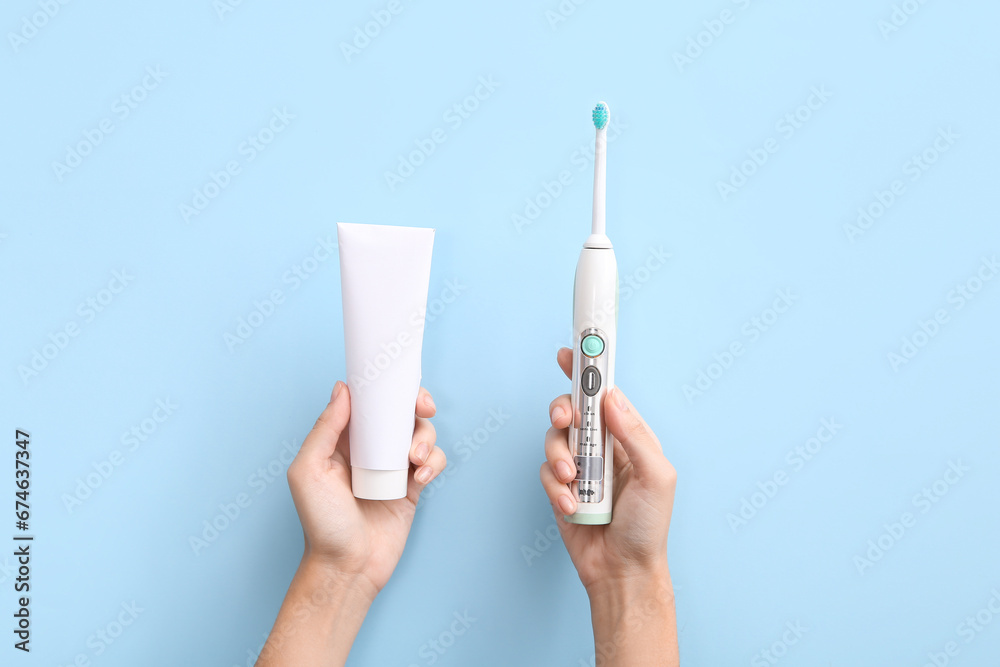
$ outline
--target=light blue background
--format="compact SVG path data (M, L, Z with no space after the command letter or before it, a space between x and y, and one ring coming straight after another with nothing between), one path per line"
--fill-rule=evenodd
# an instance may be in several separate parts
M4 365L0 380L4 450L12 458L15 427L32 433L33 652L23 657L4 640L2 664L67 665L80 653L97 665L245 665L268 631L301 552L301 533L282 473L258 495L249 478L307 432L344 369L338 263L334 255L295 290L282 278L342 221L436 227L431 303L455 282L460 294L428 323L423 376L440 409L434 424L453 467L420 510L401 564L365 621L351 665L428 665L423 647L466 611L476 620L436 665L586 665L594 655L587 600L561 543L526 558L553 520L537 478L550 399L569 388L553 357L569 337L572 273L590 218L590 108L605 99L620 130L608 157L608 222L621 270L641 286L621 302L618 377L680 471L670 544L684 665L748 665L797 621L807 630L778 665L921 665L952 640L962 650L949 665L992 665L1000 651L1000 618L965 642L958 625L985 607L1000 579L997 525L999 280L988 282L960 311L947 296L1000 250L995 191L1000 155L996 2L926 2L899 30L883 35L893 2L586 2L552 27L557 1L508 3L402 2L402 11L349 63L340 48L387 3L282 3L247 0L220 17L211 0L165 3L69 3L16 50L7 35L0 50L4 91L0 215ZM254 500L209 547L195 556L188 539L244 491ZM275 288L286 299L245 343L230 351L223 337ZM383 174L440 126L448 139L393 191ZM227 188L187 224L178 209L232 159L242 166ZM907 188L883 217L852 242L843 228L898 178ZM781 147L725 202L716 185L771 136ZM51 166L106 117L115 129L61 182ZM911 361L894 370L887 357L942 307L950 318ZM907 510L917 523L863 574L854 560ZM789 478L747 524L734 531L727 517L779 470ZM62 500L116 449L125 461L72 513ZM81 329L38 375L23 382L18 371L70 321ZM123 268L135 279L90 323L76 309ZM275 107L296 117L251 163L238 147L267 124ZM756 342L741 331L783 288L798 299ZM825 417L844 427L798 472L785 454L814 435ZM949 126L960 138L914 183L903 168ZM168 397L180 407L134 452L120 440ZM511 219L566 169L572 180L532 223L518 230ZM911 500L958 460L970 469L924 514ZM91 638L133 600L144 611L101 656ZM679 69L674 59L725 8L734 20L689 64ZM807 101L814 85L833 94L789 139L775 125ZM123 120L111 108L158 65L167 77ZM500 84L457 128L443 114L476 90L480 76ZM6 2L0 21L5 36L40 9L35 1ZM476 452L458 446L484 424L492 409L510 417ZM0 577L0 608L10 627L14 601L9 556ZM735 340L746 350L721 375L709 364ZM718 378L690 402L682 390L703 370ZM665 266L645 271L652 247L671 254Z

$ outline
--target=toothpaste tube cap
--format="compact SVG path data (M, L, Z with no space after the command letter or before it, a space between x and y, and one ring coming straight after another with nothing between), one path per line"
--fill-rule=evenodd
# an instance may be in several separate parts
M355 498L374 500L391 500L403 498L407 495L409 469L397 470L377 470L361 468L352 466L352 488Z

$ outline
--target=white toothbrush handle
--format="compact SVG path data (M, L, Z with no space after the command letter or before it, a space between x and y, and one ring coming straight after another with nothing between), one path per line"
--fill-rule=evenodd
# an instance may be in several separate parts
M574 348L571 399L575 414L569 432L569 445L577 464L577 478L570 486L578 504L576 513L566 517L570 523L606 524L611 522L613 487L613 441L604 421L603 403L607 392L614 383L617 313L617 266L613 250L609 248L583 248L577 268L574 298Z

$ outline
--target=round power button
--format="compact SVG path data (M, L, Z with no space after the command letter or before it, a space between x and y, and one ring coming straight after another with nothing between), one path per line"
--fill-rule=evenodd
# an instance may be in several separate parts
M588 335L583 340L581 344L582 351L589 357L598 357L604 350L604 342L598 335Z

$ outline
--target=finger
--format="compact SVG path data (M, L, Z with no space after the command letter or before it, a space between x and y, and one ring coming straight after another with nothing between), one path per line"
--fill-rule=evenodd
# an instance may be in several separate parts
M417 416L426 419L434 416L436 412L436 407L432 397L426 388L420 387L417 398L415 412Z
M562 429L569 427L572 409L571 406L571 398L569 394L565 394L558 397L551 402L549 407L550 421L554 427Z
M572 349L564 347L559 349L557 352L557 361L560 367L568 378L572 378L573 356Z
M540 471L540 477L543 488L553 507L554 511L567 515L573 514L576 510L576 502L571 493L567 485L556 478L551 466L547 462L542 464Z
M418 417L416 421L409 454L409 461L418 467L426 463L431 453L436 441L436 431L433 425L427 420Z
M409 479L407 496L415 505L419 499L421 491L443 471L447 464L446 455L440 447L434 446L425 463L412 472Z
M617 439L612 438L614 444L613 447L613 465L615 474L620 473L630 462L629 456L621 444Z
M330 401L319 417L300 448L300 455L312 458L329 458L335 452L338 442L350 419L350 391L345 383L339 381L335 384Z
M566 431L550 428L546 434L545 445L546 462L552 469L555 477L565 484L573 480L576 475L576 463L567 445Z
M609 430L622 447L639 475L651 473L666 461L658 439L619 388L615 385L607 394L604 403L604 409Z

